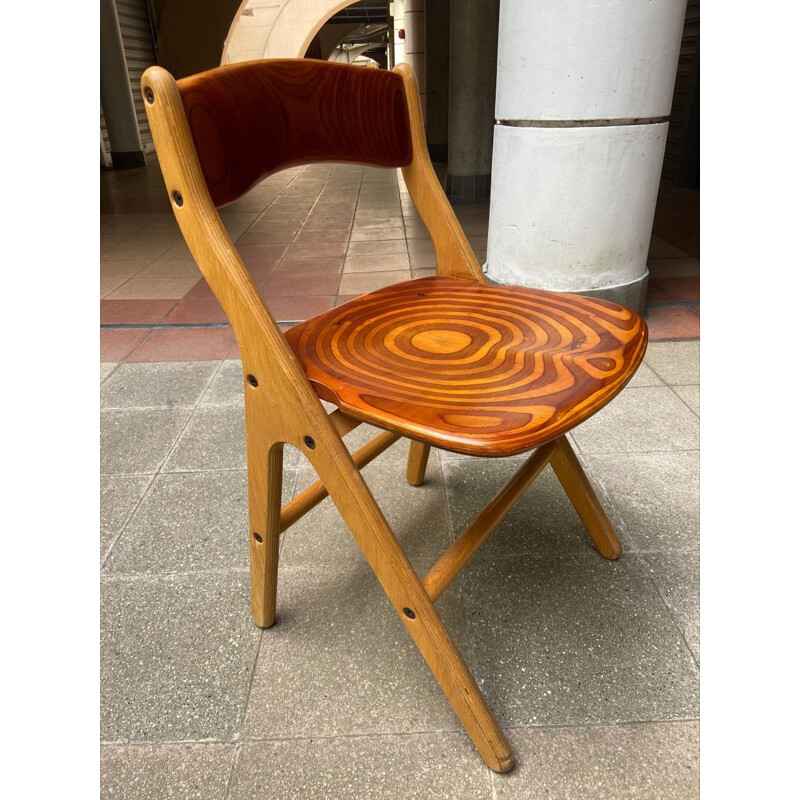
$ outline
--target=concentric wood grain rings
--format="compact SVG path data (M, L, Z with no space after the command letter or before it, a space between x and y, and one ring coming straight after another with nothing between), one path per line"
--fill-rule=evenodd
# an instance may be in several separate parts
M646 348L647 330L643 318L626 308L597 299L518 287L497 287L449 278L436 277L408 281L366 295L289 330L287 339L304 366L319 395L357 417L449 450L480 455L506 455L526 451L565 432L598 410L617 394L637 369Z

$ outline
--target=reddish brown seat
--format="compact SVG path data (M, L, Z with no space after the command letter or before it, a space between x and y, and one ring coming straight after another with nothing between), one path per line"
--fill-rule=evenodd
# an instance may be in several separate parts
M564 434L606 404L628 381L643 357L647 333L642 318L627 309L598 300L515 287L490 287L434 173L427 154L415 78L405 63L388 72L312 60L264 60L223 67L177 82L161 68L150 68L141 79L148 117L175 215L189 248L232 325L242 355L247 446L252 616L258 625L269 628L275 619L280 534L329 494L366 559L485 762L495 771L506 772L515 764L509 744L436 609L434 603L543 468L550 463L602 556L616 559L622 552L612 527ZM315 161L343 161L402 169L407 188L433 240L438 275L375 291L295 327L283 337L215 211L282 167ZM422 579L416 574L359 470L403 435L411 439L406 477L413 486L423 482L431 445L466 454L497 456L533 451L511 479ZM283 448L288 443L301 450L321 480L281 507ZM347 450L342 437L364 421L386 429L354 454ZM320 397L340 406L328 415Z
M632 375L644 355L647 333L641 317L625 308L601 300L518 287L497 287L454 278L432 277L405 282L370 293L292 328L286 335L319 396L361 420L444 449L485 457L519 454L562 435L597 411L618 393Z

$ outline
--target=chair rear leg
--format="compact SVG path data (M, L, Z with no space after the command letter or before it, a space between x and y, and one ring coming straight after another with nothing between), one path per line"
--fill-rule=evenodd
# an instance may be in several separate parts
M407 480L410 485L414 486L418 486L423 483L430 451L430 446L411 439L407 465Z
M561 436L555 442L557 446L550 463L557 477L588 531L597 549L604 558L615 560L621 556L622 549L614 530L581 465L571 446L565 436Z
M275 621L282 485L283 457L283 443L275 444L269 447L257 441L252 442L248 432L247 452L250 535L251 606L254 623L263 628L270 627Z

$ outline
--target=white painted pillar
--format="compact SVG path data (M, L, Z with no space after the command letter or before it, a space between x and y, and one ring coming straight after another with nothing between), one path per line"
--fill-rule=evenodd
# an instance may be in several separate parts
M425 0L404 0L404 27L406 32L405 47L405 61L411 66L415 73L419 87L420 101L424 120L426 112L426 75L425 52Z
M393 5L393 12L394 60L395 64L397 64L405 62L405 19L404 8L405 0L394 0ZM403 31L402 35L399 31Z
M687 0L561 0L557 3L500 0L498 67L487 264L489 277L497 282L601 296L638 309L643 308L647 277L646 263L665 144Z
M100 7L100 95L111 151L111 157L114 168L121 169L140 167L146 165L141 141L116 7L114 0L101 0Z

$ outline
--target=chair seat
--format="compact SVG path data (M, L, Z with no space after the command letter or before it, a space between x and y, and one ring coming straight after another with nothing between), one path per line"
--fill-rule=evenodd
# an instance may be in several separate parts
M597 299L520 287L497 287L454 278L432 277L407 281L365 295L291 328L285 335L319 396L356 418L446 450L480 456L505 456L525 452L567 432L608 403L626 384L644 356L648 330L642 317L625 307Z

